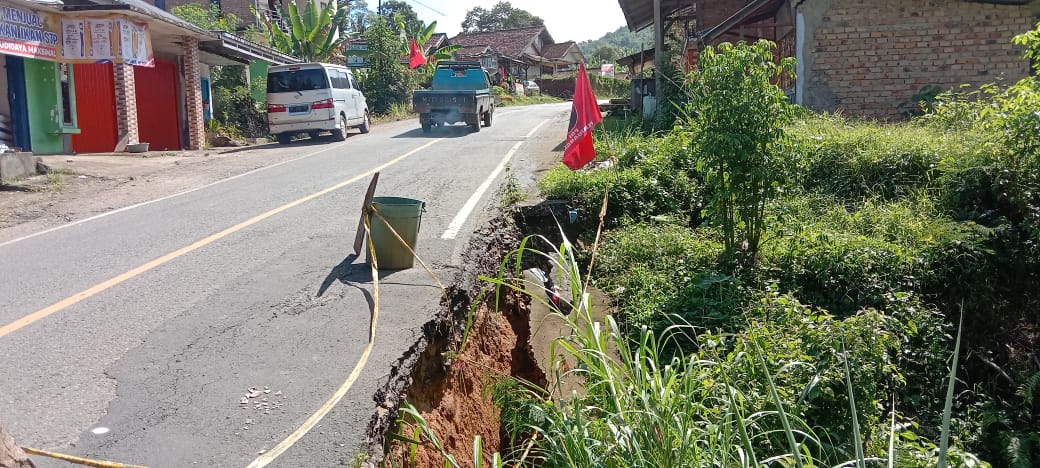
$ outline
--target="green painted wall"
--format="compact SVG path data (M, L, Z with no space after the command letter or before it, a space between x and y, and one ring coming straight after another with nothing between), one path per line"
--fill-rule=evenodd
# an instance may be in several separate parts
M37 154L58 154L64 151L61 131L61 110L57 71L58 63L26 58L25 63L25 71L29 119L30 135L33 152Z
M252 60L249 65L249 72L251 87L251 95L255 101L262 104L266 103L266 83L267 71L270 65L268 62L260 60Z

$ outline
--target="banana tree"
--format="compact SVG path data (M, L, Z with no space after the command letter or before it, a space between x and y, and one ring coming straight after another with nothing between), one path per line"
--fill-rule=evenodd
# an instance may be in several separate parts
M280 51L300 58L306 61L314 61L327 62L340 53L349 38L340 33L346 22L348 10L344 8L335 8L335 4L331 2L323 8L319 8L313 0L309 0L301 16L295 0L287 0L288 7L280 7L282 17L286 22L286 31L266 16L257 12L258 19L265 27L265 31L272 47Z

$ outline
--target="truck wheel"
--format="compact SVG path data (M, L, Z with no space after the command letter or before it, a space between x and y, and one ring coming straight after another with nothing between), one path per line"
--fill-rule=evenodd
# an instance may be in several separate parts
M483 119L483 123L485 127L490 127L492 124L492 116L493 112L489 109L484 115Z
M470 126L473 132L480 132L481 128L481 116L478 112L478 114L468 114L466 120L465 118L466 123Z
M432 126L430 122L425 120L421 122L422 133L429 133L431 130L431 126Z
M291 143L292 135L289 133L281 133L276 135L277 140L279 144L283 145L287 145Z

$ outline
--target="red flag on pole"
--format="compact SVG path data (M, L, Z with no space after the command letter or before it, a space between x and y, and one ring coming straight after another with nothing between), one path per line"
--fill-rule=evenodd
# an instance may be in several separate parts
M423 54L415 39L411 39L410 44L410 68L414 69L425 64L426 64L426 59Z
M572 170L578 170L596 158L593 142L592 131L596 124L602 121L602 117L588 78L583 62L579 68L576 83L569 128L566 140L563 162Z

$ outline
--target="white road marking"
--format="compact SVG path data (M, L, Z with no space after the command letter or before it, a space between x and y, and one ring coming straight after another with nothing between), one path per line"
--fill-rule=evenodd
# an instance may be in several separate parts
M463 206L454 218L442 235L440 239L450 240L455 239L459 231L481 198L509 161L524 142L520 141L515 144L507 153L485 181L480 185ZM536 126L525 136L525 140L529 138L543 125L549 121L545 120L540 123Z
M82 224L116 214L167 200L188 194L214 186L259 172L301 160L346 145L347 143L331 145L323 149L292 159L255 169L201 186L173 194L147 201L102 213L97 215L47 229L15 239L0 242L0 247L2 247L60 230Z

